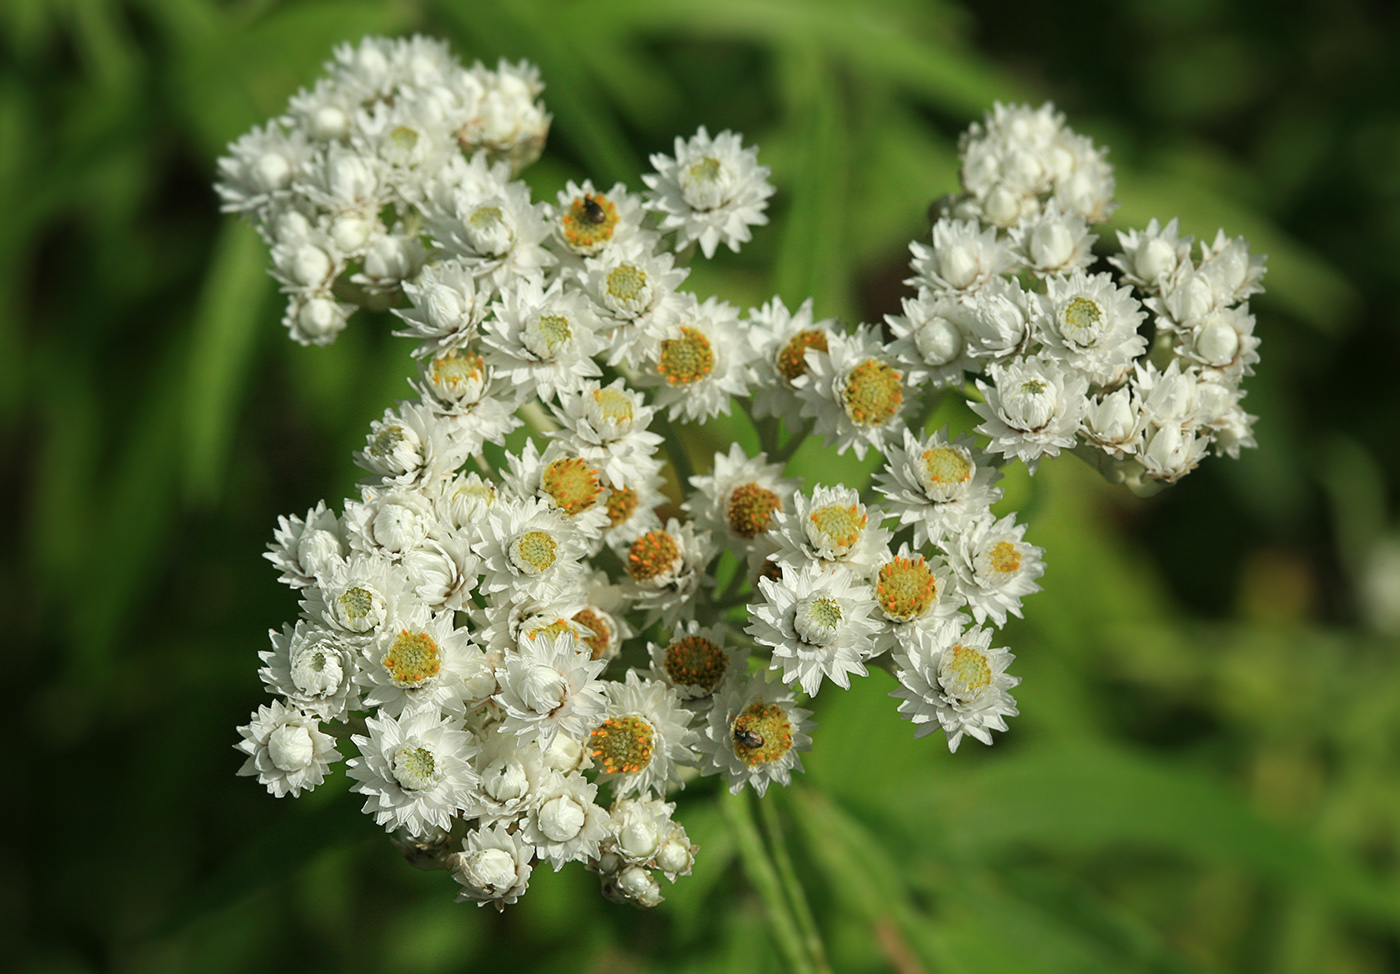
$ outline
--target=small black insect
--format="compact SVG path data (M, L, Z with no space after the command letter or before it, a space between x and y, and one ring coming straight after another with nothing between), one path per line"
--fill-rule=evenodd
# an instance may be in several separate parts
M601 224L606 220L607 214L603 207L591 196L585 194L582 198L583 219L590 224Z
M748 749L757 749L763 747L765 743L763 736L752 730L736 726L733 729L733 736L736 743Z

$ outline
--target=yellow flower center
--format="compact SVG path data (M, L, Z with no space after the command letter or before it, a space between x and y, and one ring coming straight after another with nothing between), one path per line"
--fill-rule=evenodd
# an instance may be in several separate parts
M614 528L628 520L635 512L639 504L639 494L635 489L626 487L613 487L610 492L605 502L606 508L609 518L609 527Z
M719 176L721 169L721 164L717 158L707 156L702 158L689 167L688 174L691 180L697 182L708 182L713 181Z
M552 535L543 531L531 531L522 534L513 539L509 547L509 558L515 568L527 575L537 575L551 567L556 560L558 543Z
M438 674L441 666L439 647L429 634L422 632L412 632L406 629L401 632L382 659L381 663L393 681L401 687L417 687Z
M896 621L905 622L922 615L932 606L938 595L937 580L923 556L912 559L897 557L880 568L876 583L876 599L886 616Z
M940 670L940 682L948 693L959 701L965 703L974 699L993 682L992 669L985 655L975 648L958 645L952 648L944 658Z
M673 684L698 688L706 693L713 691L723 677L727 668L727 658L719 645L699 635L683 637L671 643L665 650L663 668Z
M558 618L552 622L538 626L526 632L526 636L532 643L537 636L542 635L557 637L563 634L577 636L577 631L570 621L562 618Z
M367 616L373 608L373 594L364 588L358 587L351 587L341 594L338 600L347 618L356 623Z
M1082 346L1091 346L1097 344L1104 312L1097 302L1083 296L1077 296L1070 301L1063 312L1063 330L1065 337Z
M776 511L782 511L781 499L772 491L752 482L732 490L727 510L727 520L731 530L742 538L751 539L768 531L772 515Z
M690 384L705 378L712 373L715 365L715 356L709 340L700 330L686 326L680 329L681 337L662 341L657 370L673 386Z
M633 541L628 551L627 568L630 577L639 582L658 577L672 570L680 558L680 550L674 538L664 530L655 530L645 534Z
M941 446L924 452L922 458L928 480L937 484L954 484L965 483L971 479L972 465L968 458L960 451L950 446Z
M829 349L827 334L822 329L799 331L779 352L776 361L778 371L791 383L808 371L805 353L808 348L825 352Z
M434 387L444 390L450 394L463 392L469 383L478 382L482 377L485 364L482 357L473 353L462 353L453 349L447 355L433 359L431 367L431 381Z
M887 363L874 359L868 359L850 371L847 377L843 397L845 411L851 420L860 426L881 426L897 414L903 402L902 374Z
M557 459L546 466L541 477L541 488L555 503L560 510L569 515L573 516L591 508L596 504L603 490L599 482L598 471L580 457Z
M638 716L630 715L605 720L590 733L591 753L607 774L638 773L648 766L654 752L654 731L651 725Z
M831 545L845 549L857 543L867 524L868 515L860 510L857 505L844 506L838 505L829 505L813 511L810 515L810 520L816 529L829 537Z
M988 555L988 562L993 571L1003 574L1015 573L1021 568L1021 555L1015 544L1009 541L1001 541L994 544L991 548Z
M760 701L750 705L736 717L731 726L734 751L736 756L751 766L778 760L790 750L793 744L792 725L785 711L777 705L764 703Z
M644 270L634 265L625 263L619 265L607 274L606 287L608 295L622 302L630 302L638 299L647 283L647 276Z
M593 392L593 397L603 417L608 420L618 423L630 422L634 416L634 407L632 398L615 389L598 389Z
M576 197L562 215L561 220L565 239L572 248L585 251L595 251L601 245L611 239L619 219L616 204L600 192Z

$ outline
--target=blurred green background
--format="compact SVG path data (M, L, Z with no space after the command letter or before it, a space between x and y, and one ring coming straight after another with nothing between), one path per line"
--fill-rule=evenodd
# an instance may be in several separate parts
M768 799L838 971L1400 971L1400 561L1396 287L1400 232L1400 22L1389 4L1124 0L1067 4L730 0L272 2L268 0L3 0L0 9L0 422L7 526L1 582L15 677L9 840L0 856L0 946L8 971L693 971L782 969L710 784L680 799L700 863L647 915L604 902L583 870L537 871L530 895L503 915L453 903L454 883L404 865L345 792L344 776L296 802L275 800L237 770L234 729L263 698L255 654L296 605L260 557L276 517L349 492L366 423L403 392L403 347L363 319L331 349L299 349L285 339L262 247L247 228L219 215L210 178L223 147L315 78L332 45L374 31L448 37L465 59L527 58L541 65L555 125L545 160L526 175L549 195L569 177L638 184L647 156L700 126L741 130L774 172L773 221L743 253L695 270L693 286L747 305L774 293L856 321L897 310L909 239L926 234L928 202L955 187L955 135L996 100L1056 101L1075 128L1110 146L1123 202L1113 227L1180 215L1188 232L1242 234L1269 257L1268 293L1255 301L1264 362L1248 385L1260 447L1238 462L1216 461L1150 502L1111 489L1071 458L1012 488L1050 567L1024 621L1009 628L1022 715L991 750L969 742L955 757L896 718L883 673L819 700L817 745L797 786Z

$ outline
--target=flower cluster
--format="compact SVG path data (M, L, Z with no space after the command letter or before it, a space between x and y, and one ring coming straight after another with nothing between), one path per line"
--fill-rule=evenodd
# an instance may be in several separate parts
M1017 710L997 630L1038 587L1044 556L1002 501L999 464L1082 449L1103 451L1117 476L1134 464L1138 484L1174 482L1211 446L1231 455L1250 441L1236 383L1258 357L1244 300L1258 289L1260 262L1223 235L1195 261L1174 223L1123 236L1116 271L1091 272L1092 224L1112 210L1112 176L1103 155L1051 110L1000 107L964 141L964 190L913 253L918 294L885 324L851 328L775 299L747 311L684 290L689 257L748 242L773 190L755 152L731 132L676 140L674 156L654 155L643 193L570 182L554 201L536 202L514 173L540 153L548 121L533 68L465 69L436 41L371 39L337 51L325 79L293 99L286 116L236 141L221 164L220 196L262 230L291 303L286 324L299 342L330 342L356 307L391 310L418 363L412 393L373 422L356 461L367 473L358 496L281 519L267 556L300 599L300 618L271 634L259 675L275 698L240 729L247 773L279 797L315 788L342 757L366 811L413 863L449 870L464 899L501 908L525 893L534 867L579 862L599 875L604 896L647 907L692 866L696 852L667 797L699 775L720 775L732 792L787 784L813 740L808 698L880 666L898 680L899 711L921 735L941 729L951 750L967 735L987 744ZM786 460L810 432L839 450L884 457L870 485L808 484L788 476ZM756 423L760 450L731 446L694 475L678 425L728 414L736 401ZM924 427L946 389L975 399L984 438Z

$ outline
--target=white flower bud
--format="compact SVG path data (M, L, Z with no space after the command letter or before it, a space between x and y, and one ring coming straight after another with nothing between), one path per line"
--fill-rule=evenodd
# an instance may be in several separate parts
M279 771L291 772L303 769L310 765L314 758L315 747L311 733L305 726L287 723L277 727L269 737L267 746L270 759Z
M669 875L683 874L688 872L692 867L694 860L689 844L675 839L671 839L664 843L655 858L657 868Z
M338 249L347 253L357 253L367 246L373 233L373 224L362 217L351 214L339 217L332 223L330 234L333 242Z
M1240 335L1229 322L1216 316L1207 322L1197 332L1193 346L1195 354L1204 362L1215 367L1222 367L1231 363L1240 349Z
M962 333L953 322L943 316L935 315L923 323L914 333L916 347L926 363L933 366L943 366L953 361L962 351L964 344Z
M502 849L488 848L474 852L457 854L452 857L456 862L453 870L459 882L472 889L485 893L511 889L517 882L517 864L515 858L508 852Z
M468 244L476 254L483 256L499 256L508 253L515 242L515 231L503 210L499 206L485 205L476 208L463 223L463 234Z
M1021 215L1022 197L1004 186L998 185L987 196L983 204L983 208L988 220L1000 226L1008 226L1016 221Z
M587 755L578 741L566 735L558 734L554 738L549 747L544 753L544 760L547 767L561 773L567 773L579 769Z
M523 765L518 761L511 759L500 759L489 765L482 773L482 788L493 801L500 803L506 803L520 799L530 791L530 782Z
M1037 431L1047 427L1057 413L1059 404L1055 389L1049 382L1029 376L1003 390L1000 410L1003 419L1011 428L1026 431Z
M295 172L292 163L286 156L276 152L265 152L258 157L250 168L251 182L262 192L271 192L284 189L290 185Z
M1137 276L1143 281L1154 282L1171 276L1177 269L1178 261L1176 248L1168 241L1157 236L1149 239L1137 250L1134 261L1134 269Z
M540 809L537 816L540 831L553 842L566 842L578 835L586 822L586 812L579 802L569 795L561 795L547 801Z
M659 892L659 885L646 868L638 865L631 865L622 870L617 877L617 886L628 898L640 900L654 889Z
M1044 269L1051 269L1064 266L1074 256L1075 242L1074 236L1064 222L1055 220L1045 220L1036 225L1030 236L1027 250L1033 266Z
M557 670L548 665L536 664L525 671L518 688L518 694L525 707L536 713L547 714L555 710L568 695L569 689L567 681Z
M406 238L392 234L379 234L370 241L364 256L363 273L368 279L380 281L398 281L409 277L413 271L413 260L408 247Z
M649 821L634 821L627 824L617 835L617 847L628 860L643 861L651 859L660 846L661 838L655 825Z
M1137 425L1138 412L1132 399L1130 389L1123 387L1095 402L1091 400L1085 419L1086 426L1096 439L1103 442L1120 443L1130 438Z

